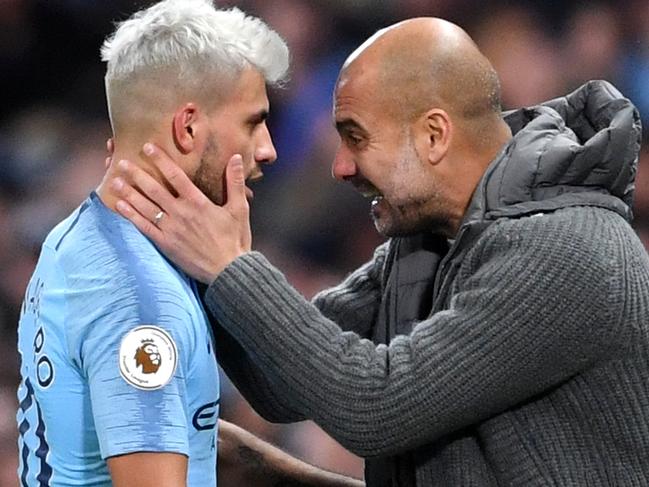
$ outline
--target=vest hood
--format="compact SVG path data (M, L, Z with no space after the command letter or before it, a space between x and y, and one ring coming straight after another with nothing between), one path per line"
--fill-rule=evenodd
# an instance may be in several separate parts
M511 128L513 137L489 166L477 188L464 221L491 220L503 216L514 217L532 213L550 211L569 206L601 206L615 211L630 221L641 136L641 126L639 114L631 102L606 81L591 81L567 96L555 99L537 106L504 113L505 120Z

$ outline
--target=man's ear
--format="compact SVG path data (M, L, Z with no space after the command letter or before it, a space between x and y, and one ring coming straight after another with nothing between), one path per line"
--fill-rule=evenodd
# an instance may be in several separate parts
M441 109L436 108L428 111L425 116L425 129L428 141L428 151L427 149L428 161L432 164L437 164L445 158L449 149L453 134L453 124L447 112Z
M174 113L172 130L173 134L174 143L181 154L188 154L195 150L196 144L196 133L199 122L199 110L194 103L187 103L182 106Z

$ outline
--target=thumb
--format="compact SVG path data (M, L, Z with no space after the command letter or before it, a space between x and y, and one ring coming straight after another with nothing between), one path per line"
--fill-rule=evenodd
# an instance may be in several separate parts
M106 169L110 168L110 167L112 163L112 159L114 152L114 141L112 137L108 139L107 138L106 147L108 155L105 162L105 167Z
M227 201L224 206L229 209L234 214L247 214L248 210L248 204L246 196L245 176L244 172L242 156L236 153L230 160L226 168L226 179Z

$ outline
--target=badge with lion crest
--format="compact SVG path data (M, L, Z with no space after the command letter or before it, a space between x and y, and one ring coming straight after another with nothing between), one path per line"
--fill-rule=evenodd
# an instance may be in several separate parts
M139 389L146 390L153 390L161 388L169 382L175 373L178 355L176 346L171 336L164 330L158 327L150 325L145 325L132 329L122 340L119 355L119 366L122 377L130 384Z

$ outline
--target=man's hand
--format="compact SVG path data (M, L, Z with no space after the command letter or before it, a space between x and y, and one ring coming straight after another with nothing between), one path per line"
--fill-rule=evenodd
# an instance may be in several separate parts
M112 137L108 139L107 138L106 147L108 155L105 161L105 168L107 171L110 167L112 163L112 159L114 152L114 141Z
M214 204L195 186L184 172L159 148L147 143L143 149L165 180L168 186L177 196L135 164L122 160L117 163L117 175L110 185L120 199L116 205L118 211L136 225L141 232L154 241L163 253L190 275L203 283L210 284L229 263L251 249L251 233L243 163L240 155L233 155L226 168L227 202L221 207Z

